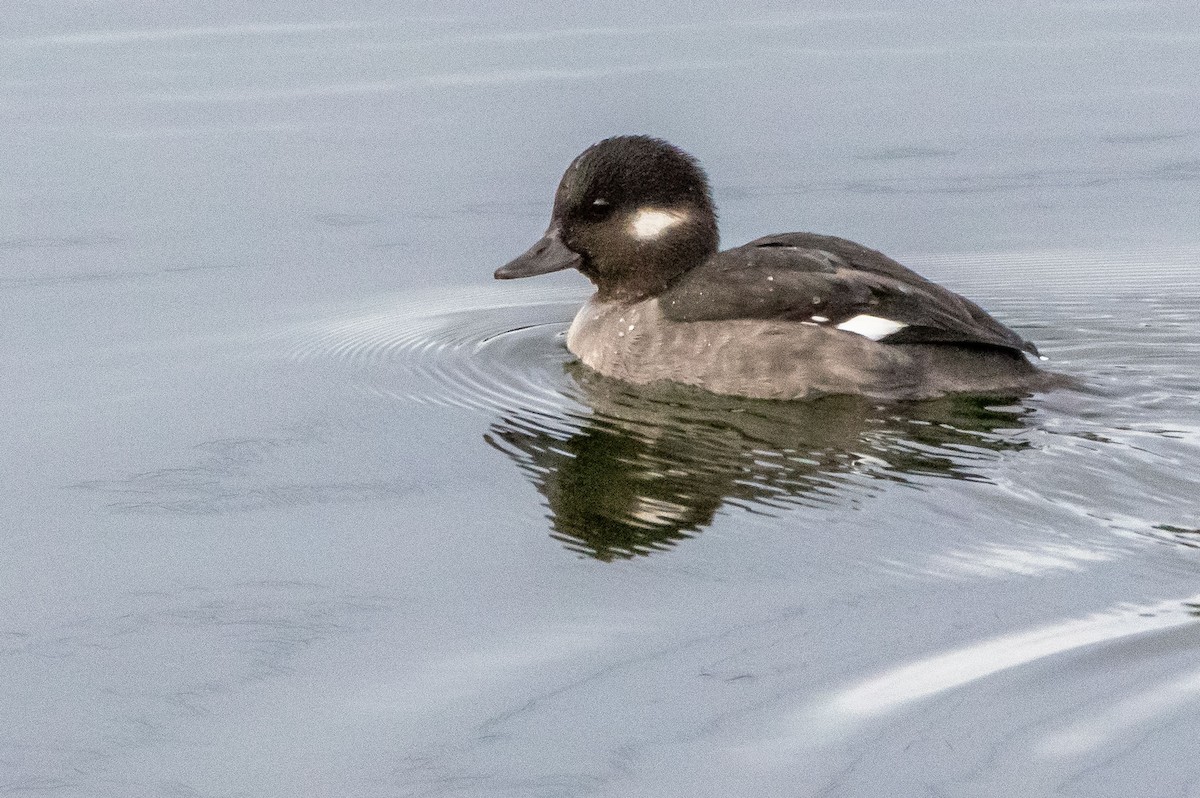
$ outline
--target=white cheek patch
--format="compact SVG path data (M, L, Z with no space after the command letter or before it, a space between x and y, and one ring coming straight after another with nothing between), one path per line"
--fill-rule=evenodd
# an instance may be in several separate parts
M652 208L642 208L637 211L631 221L629 229L634 237L640 240L652 240L659 237L665 230L686 220L688 215L684 213Z
M837 329L854 333L876 341L891 335L908 326L907 324L879 317L864 314L860 314L846 321L836 325Z

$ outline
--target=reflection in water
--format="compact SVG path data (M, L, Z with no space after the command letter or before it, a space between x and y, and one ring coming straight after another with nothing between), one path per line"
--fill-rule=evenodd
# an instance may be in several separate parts
M554 536L574 550L605 561L653 553L706 528L724 504L767 515L784 506L853 505L871 494L878 479L917 485L916 477L931 476L968 480L984 480L980 466L1001 451L1027 447L1021 435L1026 409L979 398L955 398L903 405L882 405L857 397L831 397L815 402L772 402L720 397L680 386L633 389L574 364L567 366L580 390L579 399L592 411L565 419L532 412L506 413L485 436L489 443L507 454L528 474L548 503Z

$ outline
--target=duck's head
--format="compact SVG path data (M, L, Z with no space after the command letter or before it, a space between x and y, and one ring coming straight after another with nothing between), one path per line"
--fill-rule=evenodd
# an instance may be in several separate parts
M676 278L705 260L718 249L717 220L706 176L694 158L665 141L647 136L620 136L602 140L579 155L567 169L556 192L551 222L544 236L525 253L494 272L497 279L519 278L575 267L596 285L600 298L634 301L659 294Z

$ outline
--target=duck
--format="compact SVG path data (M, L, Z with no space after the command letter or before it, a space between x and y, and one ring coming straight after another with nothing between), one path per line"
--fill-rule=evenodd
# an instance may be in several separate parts
M566 169L554 196L550 225L532 247L493 273L505 281L576 268L595 288L566 331L566 347L585 366L606 377L637 385L675 382L721 395L772 400L801 400L833 395L855 395L893 401L932 399L954 394L1019 396L1056 387L1060 380L1034 363L1039 349L970 300L921 276L878 251L836 236L797 232L769 235L731 249L720 251L717 214L708 179L697 159L663 139L645 135L622 135L605 139L585 149Z

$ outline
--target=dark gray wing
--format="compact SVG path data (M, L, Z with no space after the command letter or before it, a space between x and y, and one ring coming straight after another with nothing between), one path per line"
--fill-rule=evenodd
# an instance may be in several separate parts
M877 338L885 343L951 343L993 346L1037 354L1036 347L996 320L975 303L920 276L881 253L841 238L803 233L790 233L761 238L740 247L720 252L673 284L661 298L666 317L678 321L742 319L776 319L833 327L844 324L853 331L865 324L886 331L892 321L897 330Z

